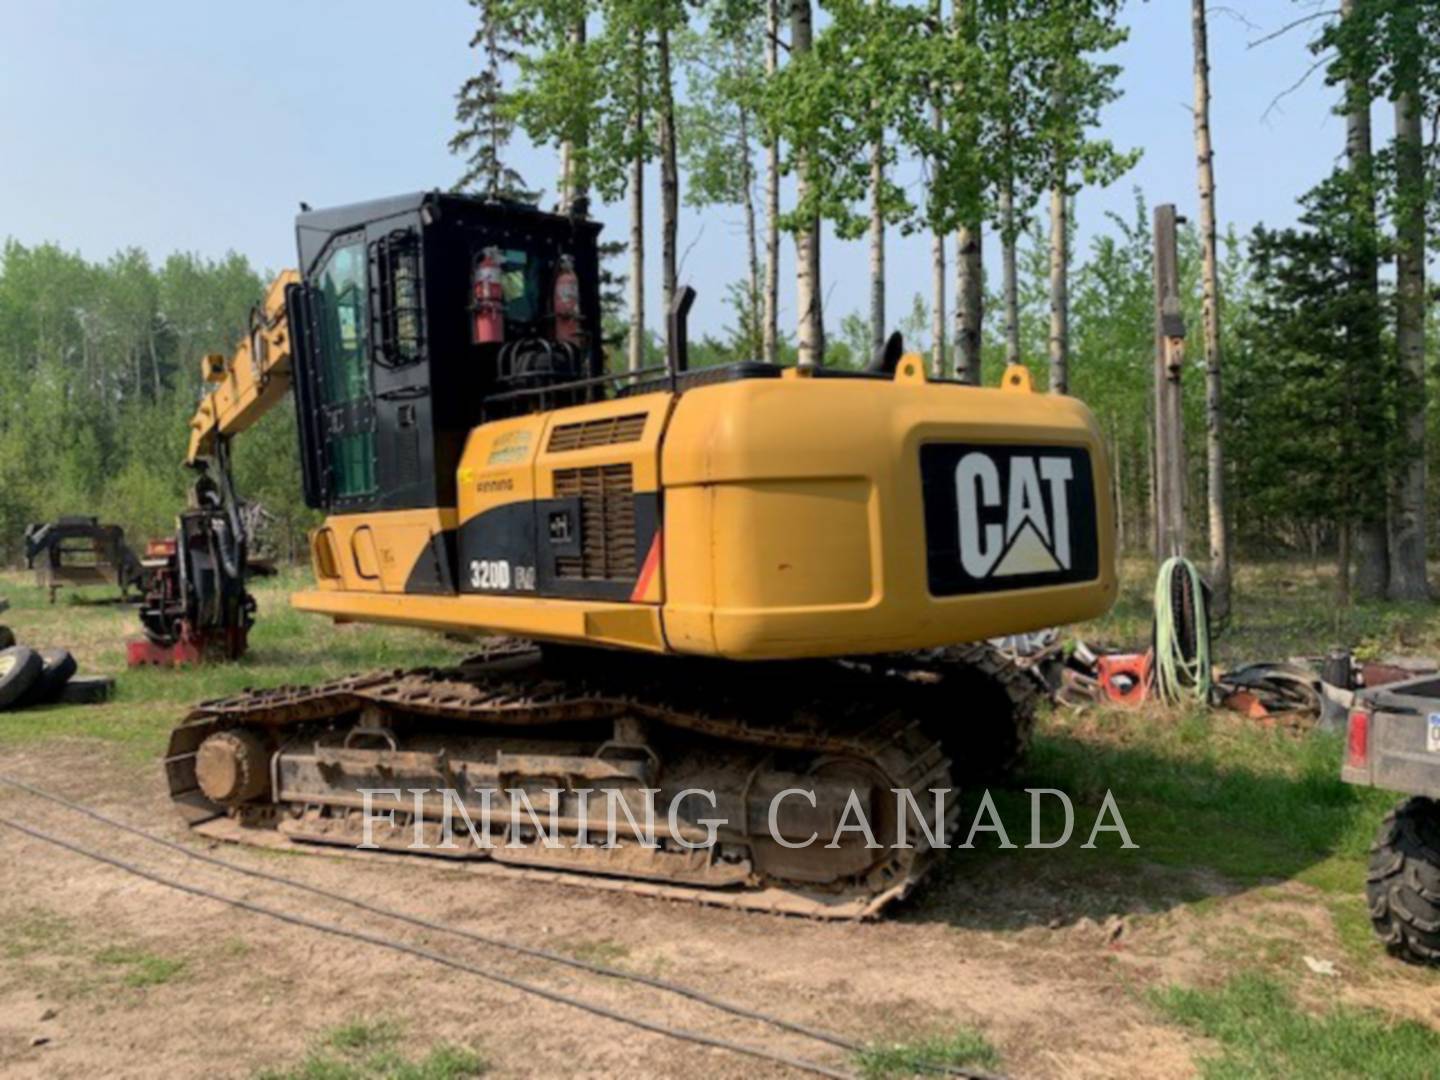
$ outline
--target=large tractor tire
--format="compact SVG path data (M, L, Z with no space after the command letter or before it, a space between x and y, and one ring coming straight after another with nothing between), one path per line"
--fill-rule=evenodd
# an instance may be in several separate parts
M1391 954L1412 963L1440 965L1440 802L1417 796L1398 806L1386 817L1371 849L1366 890L1373 927Z
M20 702L38 681L44 669L44 662L38 653L22 646L16 646L0 651L0 711L10 708Z

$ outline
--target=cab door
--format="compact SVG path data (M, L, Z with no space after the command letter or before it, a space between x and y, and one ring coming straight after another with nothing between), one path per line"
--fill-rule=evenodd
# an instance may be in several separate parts
M363 229L336 239L312 281L310 297L310 328L314 335L314 354L318 360L315 383L328 508L332 514L369 507L378 491L376 457L376 418L368 339L370 330L368 262Z

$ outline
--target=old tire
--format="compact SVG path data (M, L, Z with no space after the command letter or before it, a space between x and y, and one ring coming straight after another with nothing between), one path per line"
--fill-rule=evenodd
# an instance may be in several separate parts
M1386 817L1371 849L1366 890L1372 925L1391 954L1412 963L1440 965L1440 802L1417 796L1399 806Z
M114 692L115 680L107 676L74 676L60 690L58 700L64 704L95 704L104 702L110 699Z
M0 650L8 649L12 647L16 644L16 638L13 631L10 627L4 625L0 625Z
M58 700L63 689L77 671L77 664L70 651L63 649L42 649L38 651L43 663L43 669L24 702L24 706L49 703Z
M0 651L0 711L17 705L29 692L39 679L44 667L43 661L38 653L22 646L16 646Z

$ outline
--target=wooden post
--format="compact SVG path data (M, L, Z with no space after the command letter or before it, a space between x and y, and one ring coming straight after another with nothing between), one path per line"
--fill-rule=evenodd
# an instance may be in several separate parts
M1185 466L1183 420L1181 401L1181 373L1183 368L1185 328L1179 296L1177 241L1177 225L1181 220L1172 204L1157 206L1154 213L1154 271L1156 295L1156 346L1154 376L1155 410L1156 557L1160 560L1183 554L1186 534L1184 506Z

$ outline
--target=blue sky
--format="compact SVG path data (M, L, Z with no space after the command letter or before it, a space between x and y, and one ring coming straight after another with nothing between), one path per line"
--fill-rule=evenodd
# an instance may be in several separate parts
M294 261L292 219L300 199L321 206L453 183L460 169L447 150L455 90L476 62L466 47L473 17L464 0L197 3L192 0L140 0L134 3L0 1L0 234L28 243L54 241L96 259L135 244L160 257L177 249L214 257L234 248L261 268L277 269ZM1295 198L1337 163L1344 127L1330 111L1335 95L1317 74L1265 118L1266 107L1311 65L1302 31L1252 49L1250 41L1315 7L1313 0L1233 0L1211 16L1218 207L1223 224L1286 223L1294 219ZM1132 37L1115 57L1124 67L1122 99L1108 109L1102 130L1120 146L1144 148L1140 166L1108 190L1082 193L1078 210L1081 245L1106 227L1105 211L1129 214L1137 185L1151 203L1174 201L1187 213L1195 204L1189 0L1132 1L1126 14ZM717 331L729 321L723 286L742 273L744 250L738 208L686 212L679 247L688 254L681 275L701 293L692 320L701 331ZM828 325L867 304L865 246L829 241L824 252ZM929 286L929 239L894 237L889 248L889 306L896 321ZM554 152L517 144L514 162L532 185L554 189ZM610 236L624 236L624 206L597 208ZM782 273L782 321L794 316L788 245ZM658 298L658 253L650 258L649 296ZM1376 106L1377 136L1389 130L1387 109ZM652 252L658 252L658 221L648 227ZM662 325L653 299L649 325Z

